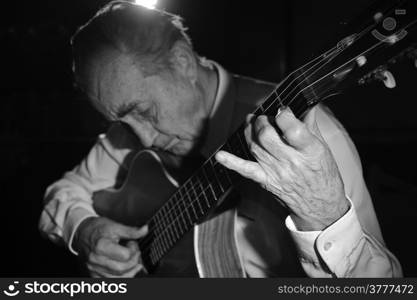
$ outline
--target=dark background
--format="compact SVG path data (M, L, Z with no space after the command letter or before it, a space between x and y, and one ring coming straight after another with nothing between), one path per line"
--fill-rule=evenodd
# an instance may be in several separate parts
M66 1L44 0L3 2L1 6L0 31L1 50L0 117L0 148L1 236L2 261L0 269L0 276L78 276L78 270L75 257L62 247L58 247L41 237L37 228L45 187L79 162L93 144L97 134L104 131L106 124L91 108L84 97L75 91L72 86L69 38L76 28L87 20L97 9L108 1L102 0L76 0ZM227 1L177 0L160 0L159 6L184 17L195 46L200 54L217 61L233 72L276 82L282 79L289 71L313 58L342 38L346 30L345 23L364 9L372 1L290 0ZM362 159L365 177L372 196L387 245L401 262L406 276L417 276L416 248L414 244L417 214L417 130L417 120L415 116L417 71L411 61L394 66L393 70L399 87L390 91L378 82L365 87L353 88L344 95L333 98L328 104L346 127L356 144Z

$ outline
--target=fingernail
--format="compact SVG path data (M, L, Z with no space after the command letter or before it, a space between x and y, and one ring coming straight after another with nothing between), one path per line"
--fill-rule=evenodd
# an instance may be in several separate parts
M287 106L283 106L279 107L277 112L276 117L278 117L281 113L287 109Z
M254 114L248 114L246 117L246 122L250 122L255 116Z
M277 117L281 114L285 112L285 113L289 113L289 114L293 115L293 113L290 107L288 106L282 106L279 108L278 109L276 116Z
M148 225L144 225L143 227L143 231L146 233L147 233L149 229Z
M224 154L222 152L218 152L215 156L215 159L220 162L220 161L224 161Z

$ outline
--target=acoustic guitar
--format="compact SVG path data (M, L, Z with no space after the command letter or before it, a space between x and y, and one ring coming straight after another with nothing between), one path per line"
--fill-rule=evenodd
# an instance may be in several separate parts
M240 176L223 167L213 157L220 150L225 150L245 159L253 160L244 138L244 123L224 142L225 143L184 181L174 175L181 163L178 158L150 150L145 150L138 153L132 161L126 180L120 188L102 190L95 193L93 197L94 207L99 214L126 224L139 226L147 224L149 228L148 235L138 241L142 254L143 262L150 276L181 276L190 274L202 277L245 277L245 273L237 247L234 230L236 216L236 199L233 189ZM289 106L298 118L302 118L311 108L321 101L341 92L354 85L363 85L375 80L381 80L389 89L395 86L395 78L387 68L402 58L411 58L416 64L417 58L416 42L417 12L411 6L411 1L385 1L363 28L351 34L339 42L331 49L299 68L287 76L254 112L255 115L275 115L280 107Z

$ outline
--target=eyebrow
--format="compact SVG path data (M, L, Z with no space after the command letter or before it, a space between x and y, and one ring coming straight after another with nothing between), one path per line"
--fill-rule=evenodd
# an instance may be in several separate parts
M136 108L137 104L138 103L128 103L130 104L125 104L119 105L121 106L116 109L116 115L118 119L120 119L124 117L134 110Z

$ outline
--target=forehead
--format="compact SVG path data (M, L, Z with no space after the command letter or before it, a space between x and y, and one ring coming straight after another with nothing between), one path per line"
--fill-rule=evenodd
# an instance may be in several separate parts
M87 94L95 107L107 117L114 119L119 108L125 106L134 101L137 101L144 98L145 88L145 79L138 65L134 63L133 59L130 55L123 54L115 50L107 50L99 53L92 59L88 66L85 81L86 83L84 87Z

